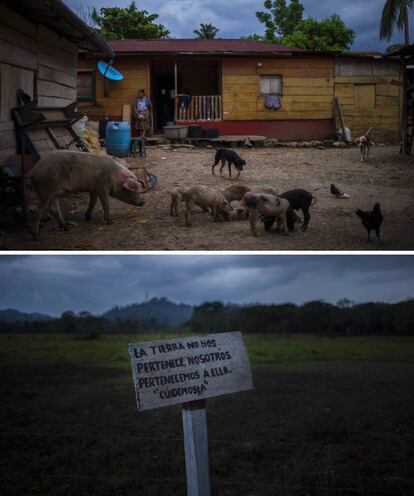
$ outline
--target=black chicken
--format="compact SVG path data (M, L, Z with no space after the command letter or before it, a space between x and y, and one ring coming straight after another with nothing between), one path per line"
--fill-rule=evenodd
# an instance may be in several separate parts
M372 211L363 211L359 209L355 212L357 216L361 219L362 224L368 232L368 241L371 241L370 234L371 231L374 230L379 240L382 242L380 235L380 227L383 221L383 217L379 203L375 203Z

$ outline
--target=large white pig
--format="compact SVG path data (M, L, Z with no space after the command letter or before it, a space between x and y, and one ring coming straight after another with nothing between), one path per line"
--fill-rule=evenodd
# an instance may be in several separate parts
M33 224L32 230L34 239L38 238L40 220L46 211L50 208L51 212L57 219L62 228L67 229L67 224L60 209L59 198L74 192L89 192L90 196L88 209L85 214L85 219L90 221L98 196L101 202L104 212L104 219L106 223L111 224L109 204L109 196L132 205L140 206L145 203L146 198L143 194L143 186L136 176L123 165L110 156L92 154L83 152L64 150L47 152L32 170L30 174L33 189L38 197L38 207Z

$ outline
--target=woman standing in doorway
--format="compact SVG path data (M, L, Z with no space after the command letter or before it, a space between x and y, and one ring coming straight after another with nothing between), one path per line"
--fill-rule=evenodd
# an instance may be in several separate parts
M145 94L145 90L141 88L138 92L138 96L135 103L136 129L138 130L139 136L145 137L146 132L151 126L151 120L152 104L150 99Z

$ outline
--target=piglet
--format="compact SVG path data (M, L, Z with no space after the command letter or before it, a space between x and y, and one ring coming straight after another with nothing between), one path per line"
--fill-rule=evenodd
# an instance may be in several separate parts
M255 228L257 219L261 216L266 217L275 217L277 221L278 230L282 229L282 231L288 236L286 220L286 215L290 205L288 200L274 195L248 192L246 193L241 201L242 205L246 207L249 211L249 216L251 231L254 236L258 236Z
M229 215L232 210L232 208L227 200L223 196L221 193L203 185L197 185L185 189L182 195L183 200L185 203L185 226L191 226L190 215L194 206L196 205L200 207L204 210L209 210L215 221L222 217L229 221Z
M125 166L109 156L65 150L47 152L30 172L33 189L38 197L38 207L32 229L34 240L38 238L40 220L49 207L52 214L57 219L61 228L67 229L67 224L60 209L59 198L75 192L86 192L90 194L89 205L85 215L85 220L90 220L98 197L101 202L104 212L104 219L106 223L111 224L109 204L109 196L132 205L140 206L145 203L146 198L143 194L143 185L132 172L128 170Z

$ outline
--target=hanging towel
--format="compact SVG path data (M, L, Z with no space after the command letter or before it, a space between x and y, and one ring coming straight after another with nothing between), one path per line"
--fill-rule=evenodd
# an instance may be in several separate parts
M281 101L279 96L271 95L267 95L265 98L265 108L268 109L278 110L281 106Z

